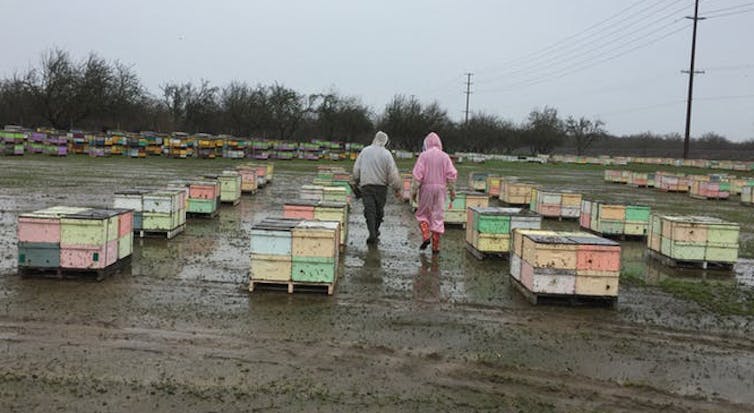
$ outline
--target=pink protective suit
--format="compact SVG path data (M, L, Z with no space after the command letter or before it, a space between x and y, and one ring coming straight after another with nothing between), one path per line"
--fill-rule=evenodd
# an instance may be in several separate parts
M442 151L442 144L438 135L432 131L425 139L424 143L426 150L421 153L413 169L413 178L420 186L418 198L418 207L415 215L418 221L428 223L430 231L440 234L444 234L444 213L448 181L456 182L457 172L448 154Z

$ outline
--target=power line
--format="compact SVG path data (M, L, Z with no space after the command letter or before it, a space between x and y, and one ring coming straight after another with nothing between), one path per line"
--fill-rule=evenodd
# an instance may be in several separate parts
M739 15L747 13L754 12L754 8L751 8L747 9L718 14L708 15L707 19L708 18L715 18L732 16Z
M634 47L620 51L613 55L608 56L592 61L593 58L584 59L574 64L558 70L545 73L541 77L529 80L522 81L511 84L503 88L480 91L482 93L510 91L519 88L523 88L532 86L549 81L559 79L566 76L616 59L648 46L652 45L684 30L689 26L684 25L683 26L640 44ZM606 52L609 53L621 49L627 45L646 39L650 35L659 30L656 30L641 37L625 43ZM665 28L674 24L674 23L662 27Z
M584 63L584 59L578 60L579 58L586 57L590 58L604 55L611 52L647 37L684 19L680 17L663 26L642 34L645 30L650 29L656 24L676 15L687 8L684 6L642 25L638 28L629 33L623 34L628 27L620 28L604 34L604 35L578 46L579 53L575 53L567 50L552 55L544 60L534 61L518 70L512 70L504 73L486 82L490 82L505 77L515 77L515 75L524 73L528 76L542 71L544 67L551 69L553 64L568 64L569 60L577 60L578 64ZM618 46L605 50L605 48L627 39L635 35L640 35L632 40L625 41ZM572 63L569 67L573 67ZM656 11L664 10L665 8ZM562 58L567 57L567 60Z
M586 28L576 33L559 40L543 48L534 51L522 56L505 61L497 67L514 65L523 60L531 59L542 55L573 39L576 39L582 35L587 33L596 28L611 21L626 12L650 0L640 0L610 16L609 17L589 26ZM477 71L480 72L488 71L488 68L482 68Z
M732 6L716 9L709 10L705 10L705 14L709 15L721 12L725 12L730 11L741 8L748 7L754 5L754 2L751 2L747 3L743 3L738 5Z
M655 9L664 2L655 3L650 6L628 16L607 30L592 34L575 42L570 43L556 52L537 58L528 59L527 63L514 65L506 71L488 80L478 81L478 83L490 83L502 78L509 77L521 73L530 74L532 70L546 66L551 62L560 61L567 61L562 58L572 59L601 51L599 49L610 45L616 41L638 33L684 10L685 6L666 14L647 23L645 19L650 18L684 0L678 0L670 3L665 3L663 7ZM637 25L641 26L635 29Z

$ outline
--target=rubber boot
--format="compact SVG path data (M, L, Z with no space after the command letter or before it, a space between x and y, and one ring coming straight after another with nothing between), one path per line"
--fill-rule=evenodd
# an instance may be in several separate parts
M431 237L430 233L429 224L423 221L419 224L421 232L423 241L421 245L420 246L420 250L424 250L427 248L431 241Z
M431 239L432 245L432 253L435 254L439 254L440 250L440 238L441 234L439 233L433 232L432 235Z

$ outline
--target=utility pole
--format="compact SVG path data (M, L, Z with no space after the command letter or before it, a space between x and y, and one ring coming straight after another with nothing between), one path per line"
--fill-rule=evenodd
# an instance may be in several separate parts
M467 78L466 83L466 89L465 93L466 97L465 112L464 110L465 116L465 124L469 123L468 122L469 114L469 102L471 91L471 78L473 74L469 72L465 74Z
M691 121L692 107L693 93L694 75L698 73L704 73L695 71L695 53L698 21L705 19L698 16L699 4L699 0L695 0L694 16L685 18L693 20L693 26L691 52L690 65L688 72L683 71L689 75L688 96L687 101L686 120L683 153L683 158L688 160L690 141L690 135Z

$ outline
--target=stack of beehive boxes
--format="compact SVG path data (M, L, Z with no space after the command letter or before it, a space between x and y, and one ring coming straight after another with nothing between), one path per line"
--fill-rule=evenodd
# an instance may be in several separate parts
M578 232L559 232L540 230L515 230L513 234L513 247L510 260L510 269L511 277L528 291L537 295L600 297L618 297L621 246L614 242L588 233Z
M490 197L499 197L501 194L501 184L504 180L504 178L500 176L492 175L488 175L486 178L486 186L487 192Z
M449 195L446 199L444 217L444 222L448 224L466 224L467 220L467 208L476 207L488 207L489 203L489 199L486 195L475 192L467 191L457 191L455 199L451 202Z
M312 221L284 218L268 218L252 226L251 250L250 290L253 292L255 283L288 283L288 292L293 292L294 285L321 284L329 285L328 293L332 294L332 287L336 281L339 255L340 223L330 221Z
M241 175L241 191L245 193L255 193L258 188L256 172L256 168L248 166L241 165L236 167L237 172Z
M52 270L97 270L104 269L132 255L132 226L133 212L129 209L119 209L115 210L71 207L53 207L26 214L20 214L18 221L19 269Z
M558 218L571 218L575 219L579 218L580 214L582 195L571 191L549 191L536 188L533 188L531 194L530 209L545 217Z
M531 202L532 190L539 186L531 183L519 182L507 180L503 180L501 183L499 199L503 202L509 205L529 205Z
M691 181L689 192L690 197L698 199L728 199L731 193L722 189L720 182L715 182L699 180L696 179Z
M139 231L142 229L143 215L143 195L150 192L150 190L144 190L134 189L132 190L127 190L115 192L114 196L113 207L123 209L129 209L133 210L132 225L134 231Z
M220 174L205 175L204 178L209 179L213 179L218 182L220 191L219 202L224 203L230 203L234 205L239 204L242 192L242 179L241 174L235 171L224 171Z
M189 214L212 217L216 214L220 195L220 185L218 181L214 180L193 180L188 182L189 190L188 206L187 210Z
M647 244L650 251L677 261L705 263L710 263L733 264L738 260L739 238L740 228L739 224L727 222L717 218L697 216L686 216L652 215L650 221L650 228Z
M185 219L183 213L184 209L181 208L185 193L177 189L162 189L148 192L142 195L142 212L140 236L144 236L145 233L170 232L174 231L182 225Z
M542 217L531 211L519 208L479 207L468 207L467 214L465 242L477 251L483 254L501 254L510 252L511 234L514 229L540 229Z
M604 170L604 181L614 183L627 184L629 181L631 175L631 171L621 170Z
M468 184L471 189L475 191L483 192L487 192L487 178L490 174L486 172L470 172L468 179Z
M742 187L741 196L741 203L745 205L754 205L754 185L747 185Z
M295 218L308 220L331 221L340 223L340 244L343 248L346 244L348 232L348 208L347 204L340 202L329 202L317 200L305 199L300 199L286 202L283 207L283 218Z
M670 192L688 192L690 185L690 179L682 174L677 175L665 173L656 175L656 187L663 191Z
M637 172L632 172L630 176L628 184L633 187L654 187L655 173Z
M600 201L586 200L582 200L580 219L580 226L603 235L619 235L642 236L647 235L648 231L649 218L651 210L649 206Z

